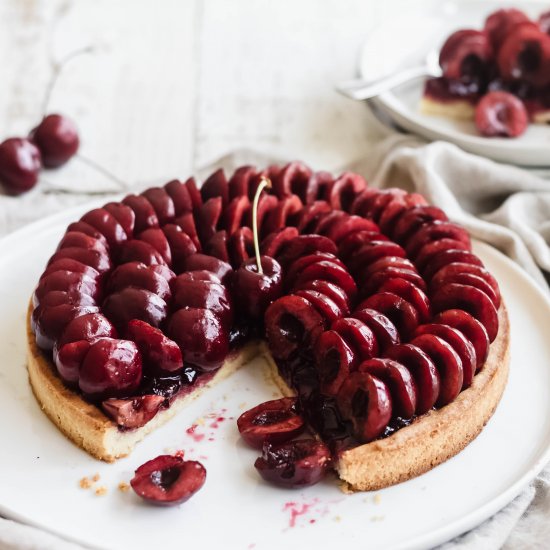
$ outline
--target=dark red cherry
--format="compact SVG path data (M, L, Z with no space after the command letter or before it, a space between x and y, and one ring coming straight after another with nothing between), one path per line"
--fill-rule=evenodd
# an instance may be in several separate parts
M361 442L369 442L381 435L392 418L392 399L387 385L376 377L364 372L357 371L350 374L341 387L337 397L338 407L344 419L352 423L354 436Z
M342 312L342 315L347 316L350 311L350 301L347 295L342 288L335 284L327 281L316 279L318 280L310 280L302 282L300 285L294 287L294 291L305 290L311 290L316 291L330 298Z
M222 230L214 233L210 239L204 244L204 253L215 257L227 263L231 262L230 261L228 247L228 236L226 230Z
M348 261L360 247L373 241L389 241L389 238L382 234L376 231L364 230L355 233L351 233L342 239L338 247L338 256L342 258L344 261Z
M316 367L319 377L321 392L326 395L336 395L344 381L352 370L357 366L359 359L355 351L348 344L340 334L333 330L329 330L322 333L317 342L316 347Z
M68 225L66 232L70 232L74 231L83 233L101 241L104 245L108 246L107 240L99 231L89 224L82 221L77 221L79 222L74 222Z
M96 271L102 274L110 270L112 266L109 255L93 250L76 247L67 247L56 252L48 261L48 267L61 260L69 259L83 264L92 268Z
M524 133L529 123L529 117L524 104L519 98L510 93L503 91L494 91L486 94L477 104L475 114L475 124L481 135L488 137L517 137Z
M265 316L266 333L270 349L274 357L283 359L287 358L298 349L308 349L314 344L324 328L324 320L311 303L304 298L292 295L288 295L278 299L268 307Z
M39 149L30 140L23 138L9 138L0 144L0 181L8 192L14 194L19 194L27 191L34 187L38 180L38 175L42 165L41 155Z
M523 80L537 87L542 87L550 84L550 36L541 31L537 25L530 23L523 23L515 26L512 32L506 38L499 49L497 61L502 76L506 79Z
M363 322L355 318L342 318L332 322L331 329L340 335L351 348L359 360L365 360L374 357L378 352L378 344L375 336L372 330Z
M279 198L283 198L294 194L303 197L312 173L310 169L303 163L298 161L294 161L285 166L275 174L272 180L274 194Z
M126 340L120 340L109 338L101 338L91 345L80 368L79 387L85 396L91 399L105 399L109 397L121 397L129 395L138 388L142 377L142 360L138 349L133 342Z
M209 241L216 231L222 215L222 211L223 207L222 198L218 196L209 199L201 205L196 218L197 225L197 229L200 240L203 245Z
M172 180L165 184L164 188L170 197L171 197L174 204L176 216L179 216L185 213L193 212L193 205L188 188L179 180Z
M326 295L320 292L313 290L294 290L293 294L304 298L310 302L326 321L329 324L338 319L344 314L344 310L340 309L337 304Z
M261 320L268 306L282 295L282 269L279 263L271 257L262 255L260 257L263 273L259 273L255 256L247 260L235 271L232 288L235 302L238 306L239 314L242 311L244 317L255 320Z
M371 296L361 304L361 308L369 308L378 311L388 317L396 327L402 339L407 340L419 324L419 315L415 307L409 302L396 294L392 292L381 292Z
M173 269L178 273L184 270L186 263L188 257L194 255L198 250L192 238L186 233L176 224L166 224L162 229L170 246L171 254L173 261Z
M117 333L111 322L103 315L99 313L89 313L75 318L68 323L63 332L57 344L59 348L68 343L80 340L86 340L91 341L100 337L117 338Z
M367 184L363 177L357 174L349 172L345 172L338 177L330 187L328 198L328 201L333 209L341 209L345 211L349 211L354 200L367 186Z
M450 263L458 262L475 265L483 267L483 264L479 257L473 253L462 249L446 249L431 256L429 263L425 268L422 274L426 281L430 281L434 274L440 269Z
M320 219L325 215L331 212L332 210L330 206L326 201L317 200L309 204L302 209L298 216L297 225L298 231L302 234L307 234L312 232L317 225Z
M400 338L397 329L390 319L383 314L373 309L366 308L356 309L352 315L354 318L358 319L367 325L374 334L380 351L382 352L388 348L400 342Z
M166 302L154 293L142 288L132 287L127 287L108 296L103 303L103 312L119 331L120 333L124 334L129 321L133 319L140 319L156 327L160 326L166 317L168 312L168 307Z
M450 309L442 312L435 316L432 321L448 325L462 332L467 339L471 342L475 350L476 356L476 370L480 369L486 361L489 351L490 344L486 329L480 322L464 310L456 309Z
M281 444L276 446L266 442L263 448L262 456L257 459L254 465L262 478L272 484L289 488L300 488L316 484L323 478L330 465L331 457L328 447L320 441L312 439L303 439Z
M229 283L234 273L231 265L211 256L199 253L195 253L186 257L184 263L186 271L204 270L212 272L214 274L225 284Z
M203 203L199 188L194 178L190 177L184 184L188 191L190 196L193 207L194 212L198 213Z
M299 195L304 204L310 206L318 202L323 197L327 199L334 180L331 173L323 171L319 171L311 174L311 175L308 181L303 195ZM332 207L326 203L330 210Z
M112 272L108 279L106 288L109 293L116 292L130 286L141 288L145 289L157 295L164 300L168 302L171 296L171 291L168 281L161 275L157 273L143 263L135 262L130 262L119 266Z
M406 243L411 236L424 225L436 221L447 221L448 217L440 208L433 206L421 205L405 209L401 216L397 220L395 225L391 230L391 234L394 240L401 243Z
M206 470L200 462L194 461L184 461L181 456L162 455L147 462L138 468L130 483L136 494L151 504L163 506L168 506L180 504L186 501L204 485L206 478Z
M104 205L103 208L109 212L116 219L123 229L129 239L133 237L135 225L135 219L136 217L134 211L128 206L120 202L111 202Z
M326 236L331 240L338 245L350 234L354 234L360 231L376 231L378 228L372 220L367 219L354 215L350 215L331 226L326 232Z
M421 348L408 344L399 344L386 349L385 356L394 360L400 363L406 367L412 375L415 381L417 390L417 399L416 412L418 415L426 413L433 408L439 396L441 383L439 373L432 359Z
M156 213L151 203L147 199L146 197L139 195L129 195L123 199L122 203L131 208L135 215L135 231L140 232L150 228L154 228L159 226L159 221Z
M540 15L538 22L540 27L542 31L543 32L550 35L550 11L547 11Z
M469 247L466 243L456 240L443 238L439 240L429 242L421 248L415 260L415 264L418 270L421 272L428 266L432 257L439 253L450 249L455 250L462 250L467 251Z
M139 234L138 239L148 243L156 250L160 253L164 261L168 265L172 265L172 253L170 245L165 233L161 228L149 228Z
M40 304L42 297L52 291L57 290L69 292L75 292L81 294L85 294L95 299L99 298L99 288L97 282L86 275L81 273L66 271L56 271L41 279L33 295L33 304L36 306Z
M197 366L206 371L218 368L225 359L229 351L229 337L227 329L222 325L219 317L208 309L189 307L177 310L168 321L167 330L167 335L178 344L182 352L184 361Z
M56 345L53 350L53 359L59 374L63 381L71 387L77 387L80 374L80 368L92 344L90 340L78 340L59 346Z
M261 241L260 248L266 256L276 257L286 244L294 240L298 235L298 230L294 227L285 227L281 229L270 233Z
M253 166L245 165L237 168L231 177L228 184L229 188L229 198L231 199L243 195L249 195L249 186L251 178L255 176L257 172L256 168Z
M72 291L52 290L47 293L41 298L40 303L43 308L57 306L57 305L66 304L81 306L96 306L96 301L91 297L74 290Z
M343 268L335 262L331 260L321 260L323 261L313 263L306 267L298 276L294 282L294 286L300 286L304 281L313 280L324 280L333 283L342 288L347 295L349 299L353 302L357 294L357 287L351 275Z
M57 114L51 114L44 117L40 123L32 132L31 138L40 150L42 157L42 161L45 167L52 168L58 167L64 164L75 155L78 150L80 141L77 128L73 121L65 116Z
M241 227L231 235L227 244L228 251L231 265L236 269L242 265L245 261L254 256L253 231L248 227Z
M228 183L223 169L219 169L211 174L203 183L200 189L200 191L203 203L212 198L221 197L224 207L227 205L229 192Z
M237 421L239 433L246 443L252 447L261 449L266 442L278 444L289 440L300 434L306 426L302 417L297 413L297 399L288 397L265 402L241 414Z
M229 204L225 207L222 219L222 226L226 229L229 236L231 235L245 224L245 216L247 212L251 207L250 201L246 195L238 197L231 200Z
M470 238L468 232L462 227L450 222L440 221L434 221L419 228L407 241L405 247L408 257L414 259L424 245L432 241L445 238L449 238L461 241L468 245L468 250L471 250Z
M427 322L431 317L431 309L429 300L425 293L417 286L410 281L399 278L391 278L382 284L378 289L379 292L390 292L396 294L409 302L415 308L418 313L420 322ZM357 309L361 309L361 305L359 305Z
M295 219L303 207L302 202L298 196L294 195L290 195L290 196L280 199L277 205L267 213L262 224L262 234L266 235L272 232L277 231L283 228L294 225Z
M345 264L333 254L328 252L315 252L304 256L298 257L289 264L286 265L285 276L285 285L290 289L295 287L296 280L301 275L305 268L315 263L323 261L329 261L334 264L337 265L343 269L346 269ZM319 280L323 280L322 276Z
M433 309L436 313L449 309L462 309L466 311L483 324L491 342L496 338L499 326L498 315L494 305L486 294L477 288L471 286L453 283L449 283L440 287L431 297Z
M183 360L181 350L175 342L164 335L162 331L141 320L133 319L128 323L126 335L129 339L135 342L142 355L144 370L157 375L168 375L183 368Z
M276 252L277 258L283 266L287 267L292 264L297 260L311 254L318 254L323 253L332 255L336 255L337 251L337 247L331 239L320 235L312 234L310 235L302 235L296 236L282 244Z
M415 381L408 369L400 363L390 359L385 358L374 358L363 362L358 367L358 371L368 373L383 381L389 389L392 397L393 411L393 415L405 418L410 418L415 414L417 403L417 389Z
M503 42L515 26L521 23L529 22L528 16L520 10L513 8L509 8L505 9L500 9L490 14L485 21L484 29L488 36L495 52L499 52L498 51Z
M451 345L441 338L432 334L424 334L415 338L409 343L423 350L433 361L440 375L440 390L437 402L437 406L443 406L451 402L457 397L461 390L463 385L463 369L460 357L456 352Z
M95 250L104 254L108 254L108 252L105 244L100 240L85 234L85 233L73 231L67 231L57 247L57 251L63 248L73 247L84 248L90 250Z
M136 239L131 239L121 244L117 252L117 261L118 265L132 262L133 263L137 262L149 266L162 264L166 263L161 254L152 245L147 242Z
M135 429L143 426L155 417L165 400L164 396L156 395L145 395L136 397L120 398L111 398L102 402L101 406L103 410L120 428L127 429Z
M480 77L484 76L487 63L492 59L492 48L490 43L486 34L480 31L467 29L457 31L450 35L442 47L440 51L439 63L446 78L455 80L472 78L476 79Z
M170 196L164 188L160 187L151 187L142 193L141 195L146 198L153 207L157 216L159 223L161 226L172 221L175 216L175 206Z
M439 337L449 343L457 353L461 360L463 372L463 382L462 389L469 387L473 380L476 369L476 356L475 349L470 341L459 331L447 325L436 323L427 323L416 328L415 337L424 334L432 334Z

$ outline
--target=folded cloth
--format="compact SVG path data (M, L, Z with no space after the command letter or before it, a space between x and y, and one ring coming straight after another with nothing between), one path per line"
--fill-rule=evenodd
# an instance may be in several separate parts
M489 243L502 251L524 268L542 288L549 291L543 271L550 272L550 252L547 242L550 237L550 182L518 168L499 164L464 152L455 146L444 142L425 143L411 136L391 135L365 157L343 168L363 174L371 185L383 188L399 187L420 192L432 203L443 208L451 219L467 227L474 237ZM507 506L475 529L441 546L439 550L508 550L548 548L550 537L550 466L537 479ZM0 518L0 550L76 549L80 547L38 529ZM199 171L202 178L220 166L230 171L243 164L262 166L282 160L243 149L230 154ZM36 220L48 212L81 202L85 196L49 195L43 203L38 191L24 200L28 206L37 208L32 214ZM0 234L30 220L29 209L20 208L8 197L0 200Z

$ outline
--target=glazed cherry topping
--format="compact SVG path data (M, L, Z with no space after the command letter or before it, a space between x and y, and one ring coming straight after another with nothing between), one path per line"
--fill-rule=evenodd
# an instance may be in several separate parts
M277 444L285 442L300 434L305 427L304 421L297 411L297 398L282 398L263 403L241 414L237 421L237 425L241 436L247 444L255 448L261 449L266 442Z
M475 122L476 126L482 135L488 137L517 137L524 133L528 125L528 114L522 101L514 95L503 91L494 91L486 94L480 101L476 107L475 116Z
M80 142L77 129L73 121L69 118L63 115L55 114L51 114L44 117L38 126L31 132L31 138L40 150L44 166L52 168L58 167L64 164L75 155L78 150Z
M240 268L236 270L233 279L233 294L235 302L239 304L239 309L243 311L245 317L254 320L258 320L262 319L267 307L282 294L282 269L279 263L274 259L267 256L260 256L260 261L264 272L259 274L256 259L251 257L243 263Z
M9 138L0 144L0 181L8 192L14 194L19 194L27 191L34 187L38 180L38 174L42 166L42 161L40 151L30 140L23 138Z
M331 456L328 447L322 442L312 439L303 439L276 445L267 442L263 447L262 456L257 459L254 465L262 478L272 484L290 488L301 488L318 483L325 476L331 461Z
M162 455L147 462L138 468L130 483L136 494L151 504L166 506L181 504L186 501L204 485L206 478L206 470L200 462L194 461L185 461L181 456Z

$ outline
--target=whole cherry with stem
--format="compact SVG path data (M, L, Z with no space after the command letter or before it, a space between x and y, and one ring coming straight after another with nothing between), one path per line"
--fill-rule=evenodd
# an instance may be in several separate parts
M258 320L262 319L267 307L282 294L282 267L274 258L260 254L257 214L259 199L264 189L271 188L271 182L267 177L263 177L256 191L252 206L252 223L255 257L248 259L236 270L233 281L233 293L235 300L248 318Z

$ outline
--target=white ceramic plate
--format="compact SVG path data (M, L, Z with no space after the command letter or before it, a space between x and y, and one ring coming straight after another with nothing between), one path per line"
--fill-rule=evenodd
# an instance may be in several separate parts
M550 429L550 344L546 335L550 320L550 303L521 270L494 249L478 244L475 248L499 281L510 312L512 327L512 360L510 380L500 406L480 436L457 456L423 476L383 491L343 496L333 479L303 491L279 490L260 481L252 465L257 453L241 444L234 419L245 408L272 397L274 389L266 384L261 360L257 360L190 406L188 410L141 443L132 456L110 465L96 461L68 441L41 412L29 389L25 368L25 313L30 295L42 269L68 223L85 211L81 208L34 224L0 241L0 434L0 513L42 527L76 541L99 548L217 548L266 549L323 547L428 548L474 527L513 499L549 459ZM203 461L209 473L204 488L180 508L162 509L145 505L132 493L117 490L118 483L129 481L136 467L159 454L184 448L186 455ZM99 473L98 487L107 487L107 495L96 496L93 489L80 489L79 479ZM206 421L195 429L202 441L197 441L185 431L200 418ZM227 418L215 428L210 426L219 415Z
M495 0L464 0L460 2L438 2L430 13L419 9L415 14L407 13L401 17L397 15L387 20L370 34L361 54L359 66L360 76L367 81L403 67L420 64L434 47L437 52L448 35L459 28L482 28L486 16L493 11L508 4ZM418 79L384 94L372 101L375 105L388 113L396 123L409 132L416 133L430 140L448 140L468 151L500 161L528 166L550 166L550 125L530 125L525 134L516 139L496 138L486 138L479 135L472 121L457 121L449 118L422 114L419 110L419 103L423 93L424 79ZM515 2L509 6L519 7L534 17L549 7L541 2Z

